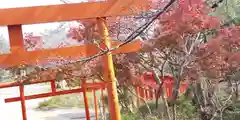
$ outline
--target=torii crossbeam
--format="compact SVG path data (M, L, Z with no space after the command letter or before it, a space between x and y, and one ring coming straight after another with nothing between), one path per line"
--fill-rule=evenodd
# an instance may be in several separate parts
M31 24L52 22L76 20L92 18L104 18L102 19L97 19L97 23L104 40L105 48L111 48L115 43L115 45L120 43L116 43L110 42L108 35L108 30L105 22L103 19L106 17L130 15L136 14L140 12L144 11L148 9L148 0L106 0L108 1L100 2L78 3L72 4L54 5L31 7L14 8L4 9L0 9L0 26L8 26L9 36L10 40L11 54L0 55L0 64L17 65L25 63L33 63L37 60L55 56L65 57L74 56L91 56L95 54L99 51L94 45L72 47L47 50L33 51L29 52L24 50L22 30L21 26L25 24ZM106 54L103 59L105 64L104 73L104 78L107 82L107 86L109 106L110 115L112 120L121 120L117 94L115 76L112 59L112 54ZM139 41L131 44L113 52L118 53L125 53L139 50L140 46ZM26 120L26 117L22 119Z

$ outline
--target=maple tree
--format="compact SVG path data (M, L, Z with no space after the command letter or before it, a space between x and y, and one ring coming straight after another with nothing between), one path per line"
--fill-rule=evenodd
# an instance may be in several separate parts
M37 50L43 48L43 41L41 40L41 36L37 36L33 35L32 31L31 33L25 33L24 36L24 44L27 50L31 50L29 49L33 50Z
M178 96L176 91L179 87L179 81L184 79L192 81L193 89L200 91L203 89L210 89L207 93L211 95L215 94L213 90L214 90L220 81L227 81L230 79L229 76L234 76L238 73L239 63L239 52L238 54L239 46L239 38L238 36L239 26L231 26L227 28L220 28L220 21L219 19L208 14L210 9L206 8L206 5L198 3L202 1L191 1L191 3L185 0L181 0L179 4L169 12L165 14L159 19L159 23L160 23L156 32L157 34L156 39L146 44L152 47L146 47L147 51L150 51L158 48L159 51L167 51L168 54L162 53L166 56L161 57L168 61L168 66L172 72L170 71L175 77L175 97ZM209 103L199 102L199 106L202 108L200 113L201 119L208 119L215 118L217 113L213 109L221 110L223 112L222 108L229 105L225 104L221 107L213 106L204 106ZM194 93L195 96L209 100L214 99L218 99L213 97L203 97L205 93L198 92L200 93ZM204 81L208 81L210 83L208 88L201 88L198 83L202 84ZM209 35L209 31L214 29L217 33ZM205 100L200 100L196 98L199 101L203 101ZM227 99L225 103L229 102Z
M221 80L226 77L226 73L229 73L229 69L234 70L229 66L233 66L237 64L237 55L231 52L230 48L234 48L235 52L238 47L239 47L237 33L238 27L229 28L225 29L220 29L220 21L217 17L209 16L209 10L203 1L196 1L180 0L178 4L168 12L162 15L159 19L159 24L155 30L156 34L152 41L147 41L144 48L146 52L152 52L156 58L153 62L158 62L158 64L164 64L167 60L167 67L165 67L165 71L172 74L175 79L175 83L174 96L177 100L179 85L180 81L185 80L183 79L192 81L197 90L197 82L201 83L201 77L211 80L212 85L211 85L214 90L214 84L216 85ZM202 119L209 119L213 117L214 112L210 112L206 110L208 106L204 108L201 103L199 103L202 108ZM213 29L219 31L216 36L215 34L208 35L208 31ZM200 94L195 93L198 97ZM210 116L207 117L206 113Z

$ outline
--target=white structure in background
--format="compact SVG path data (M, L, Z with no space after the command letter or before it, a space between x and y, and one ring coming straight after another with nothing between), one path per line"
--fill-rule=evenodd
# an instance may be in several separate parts
M21 69L20 72L20 76L23 77L27 75L27 73L25 69Z
M57 83L56 81L57 85L57 88L60 88L64 90L67 89L67 83L65 79L64 78L65 76L61 71L56 74L56 79Z
M10 45L6 38L1 34L0 35L0 54L9 53L10 51Z
M67 84L66 80L61 80L59 83L59 84L61 88L61 89L66 90L67 88Z
M11 79L12 74L11 73L9 70L0 69L0 82L3 82L9 79Z

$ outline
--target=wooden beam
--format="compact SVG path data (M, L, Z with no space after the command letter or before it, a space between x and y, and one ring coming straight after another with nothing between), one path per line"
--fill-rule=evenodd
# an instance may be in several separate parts
M60 48L52 49L47 49L35 51L20 51L19 49L15 49L9 54L1 54L0 57L0 64L2 65L13 66L23 64L33 64L37 62L38 61L49 58L59 57L63 58L72 57L89 57L95 55L100 52L100 49L95 45L84 45L80 46L77 46ZM140 40L138 40L134 42L126 45L117 49L112 52L114 54L124 53L135 52L139 51L141 48L141 44ZM113 47L118 45L121 43L119 42L113 42ZM102 47L105 45L103 44L99 46Z
M146 10L147 6L148 0L107 0L107 2L94 2L80 3L70 4L54 5L42 6L28 7L16 8L0 9L0 26L28 24L45 23L50 22L67 21L85 19L101 17L118 16L135 14L144 10Z

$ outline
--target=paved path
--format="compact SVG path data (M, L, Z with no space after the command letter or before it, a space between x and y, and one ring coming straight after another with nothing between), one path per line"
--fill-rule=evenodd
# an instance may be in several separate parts
M43 98L45 99L38 99L30 100L26 101L27 112L28 120L85 120L85 110L83 109L60 109L48 111L39 111L35 109L38 105L38 103L48 98ZM21 106L20 102L8 103L4 103L4 99L6 98L19 96L19 91L17 87L12 88L0 89L0 110L1 120L22 120L21 110ZM43 85L30 85L25 88L25 90L27 95L35 93L40 93L47 92L47 90L50 90L50 87ZM94 117L91 119L94 120Z

